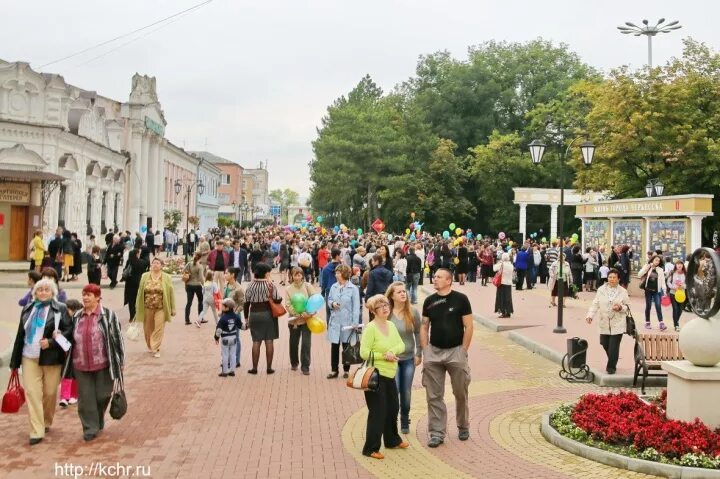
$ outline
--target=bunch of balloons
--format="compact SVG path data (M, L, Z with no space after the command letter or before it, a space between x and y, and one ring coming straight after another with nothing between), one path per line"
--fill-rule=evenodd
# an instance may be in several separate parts
M450 234L449 231L445 230L442 235L445 240L446 238L446 240L450 238Z
M290 299L293 310L298 314L305 313L314 314L318 311L325 305L325 301L322 295L318 294L313 295L308 298L303 293L295 293ZM305 322L312 333L319 334L326 330L326 322L317 316L313 316Z

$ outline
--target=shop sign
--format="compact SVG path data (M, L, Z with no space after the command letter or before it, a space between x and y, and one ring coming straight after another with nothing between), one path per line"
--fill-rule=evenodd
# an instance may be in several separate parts
M163 125L146 116L145 119L145 124L146 128L154 132L160 136L164 136L164 134L165 130Z
M19 204L30 204L30 188L32 186L28 183L0 183L0 202Z

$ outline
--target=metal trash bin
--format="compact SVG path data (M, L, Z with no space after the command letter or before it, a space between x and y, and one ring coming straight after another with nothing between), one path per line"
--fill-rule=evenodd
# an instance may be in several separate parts
M575 369L583 368L586 363L586 354L588 347L587 341L579 337L567 338L567 352L569 360L569 367Z

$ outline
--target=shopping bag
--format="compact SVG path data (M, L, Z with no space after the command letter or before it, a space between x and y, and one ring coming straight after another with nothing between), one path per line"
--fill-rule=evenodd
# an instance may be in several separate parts
M18 369L13 369L9 380L7 389L3 397L1 411L3 413L17 413L25 401L25 397L24 390L20 384L19 378Z

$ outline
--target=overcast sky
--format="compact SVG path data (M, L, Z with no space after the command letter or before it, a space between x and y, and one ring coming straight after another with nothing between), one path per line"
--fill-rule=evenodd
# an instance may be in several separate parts
M682 2L665 0L588 2L548 0L528 1L346 0L215 0L159 29L152 28L40 70L62 74L69 83L126 102L130 91L132 74L138 72L156 77L159 97L168 123L166 137L189 150L205 149L249 167L257 167L259 161L269 160L270 188L291 188L306 196L309 188L308 162L312 157L311 143L327 106L336 98L350 91L367 72L386 91L414 74L418 56L447 49L457 58L466 58L467 47L489 40L527 41L539 37L568 44L586 62L604 71L623 64L640 68L647 60L646 38L621 35L615 27L628 20L639 24L643 18L681 20L682 30L655 38L653 45L655 65L681 53L681 39L690 36L719 49L720 31L709 19L720 11L718 2ZM79 0L7 1L3 1L0 34L0 58L9 61L28 61L35 68L149 24L197 4L203 0L126 0L122 2Z

